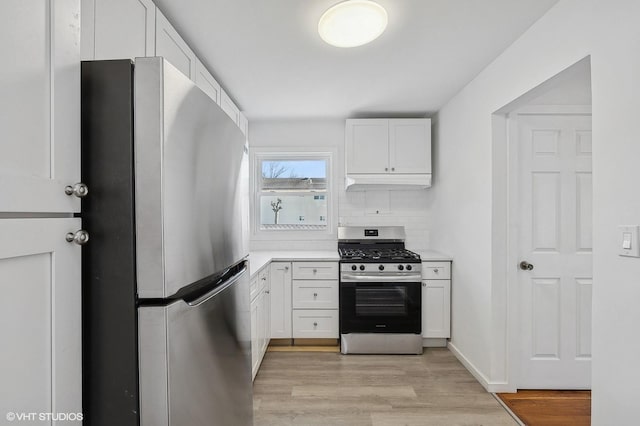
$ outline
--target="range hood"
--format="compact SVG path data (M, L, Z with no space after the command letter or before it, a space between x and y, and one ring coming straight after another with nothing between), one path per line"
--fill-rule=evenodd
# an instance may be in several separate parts
M345 186L346 190L351 191L380 190L417 190L431 187L432 175L430 174L347 174L345 180Z

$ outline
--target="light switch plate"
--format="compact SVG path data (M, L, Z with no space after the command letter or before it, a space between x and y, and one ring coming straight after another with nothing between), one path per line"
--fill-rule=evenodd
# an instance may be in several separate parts
M640 231L640 225L627 225L625 226L619 226L619 238L618 236L619 254L620 256L633 257L640 257L639 235Z

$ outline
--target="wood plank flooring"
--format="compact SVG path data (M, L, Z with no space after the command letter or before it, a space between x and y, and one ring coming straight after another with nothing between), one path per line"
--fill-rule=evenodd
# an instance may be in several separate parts
M345 355L323 352L267 352L254 384L254 410L256 426L278 425L329 426L370 426L489 425L496 426L517 424L504 409L470 374L446 348L429 348L422 356L406 355Z
M520 420L528 426L590 426L591 412L591 391L565 391L543 390L520 390L516 393L501 393L497 395L512 411Z

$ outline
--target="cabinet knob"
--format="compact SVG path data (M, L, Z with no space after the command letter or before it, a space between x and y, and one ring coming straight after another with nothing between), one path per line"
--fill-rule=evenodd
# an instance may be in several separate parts
M315 298L319 295L316 293L313 294L314 298Z
M393 167L390 169L393 171L395 171L395 168Z
M67 242L73 242L79 245L83 245L87 243L89 240L89 234L87 231L83 230L79 230L74 233L70 232L66 234L65 238Z
M385 167L385 171L388 171L388 169L389 168Z
M438 268L434 268L433 270L435 274L436 272L436 275L439 271L439 269Z
M266 281L266 277L262 277L261 279L262 281Z
M317 273L317 269L314 268L313 271L314 274Z
M425 287L426 287L426 283L422 283L422 286Z
M284 269L286 271L290 270L289 269L289 266L285 266Z
M265 290L264 293L266 294L270 294L270 290Z
M80 182L73 185L67 185L65 188L65 194L69 196L74 195L79 198L81 198L85 197L88 193L88 188L86 184Z
M317 327L318 326L317 322L315 322L313 323L314 327Z

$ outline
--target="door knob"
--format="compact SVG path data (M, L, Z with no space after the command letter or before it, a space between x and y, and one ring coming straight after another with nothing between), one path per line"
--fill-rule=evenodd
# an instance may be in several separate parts
M523 262L520 262L519 266L521 270L527 270L529 271L534 269L534 265L529 263L525 261L521 261Z
M88 193L88 189L87 185L81 182L80 182L73 185L69 185L65 187L65 194L70 195L68 196L74 195L79 198L81 198L85 197Z
M65 238L67 242L73 242L79 245L83 245L86 244L89 240L89 234L87 231L83 230L79 230L74 233L70 232L66 234Z

